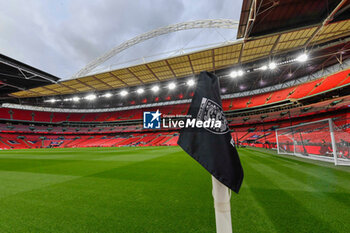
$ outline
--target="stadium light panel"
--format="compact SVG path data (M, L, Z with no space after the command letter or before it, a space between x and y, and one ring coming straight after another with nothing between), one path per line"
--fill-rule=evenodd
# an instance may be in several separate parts
M243 70L239 70L237 71L233 71L228 75L232 78L235 78L239 76L243 76L244 72Z
M195 83L193 79L191 79L187 81L187 85L189 86L193 86Z
M259 68L262 70L267 70L268 67L265 65Z
M170 82L168 86L169 90L172 90L176 88L176 84L172 82L171 84Z
M58 100L55 99L51 99L46 102L54 103Z
M304 53L304 54L299 55L296 59L298 62L304 62L308 60L308 55Z
M235 71L233 71L229 74L231 78L236 78L238 75L239 74Z
M142 88L138 88L137 91L138 94L140 94L144 93L144 89Z
M113 95L112 94L108 92L109 93L107 93L103 95L104 97L109 98Z
M125 96L129 93L125 90L122 90L120 93L120 95L124 97Z
M154 92L158 92L159 90L159 86L155 85L157 86L154 86L150 89Z
M75 96L76 97L74 97L71 99L75 102L77 102L81 99L80 98Z
M278 65L274 62L271 62L269 65L269 69L272 70L274 70L277 66Z
M92 94L88 95L84 98L87 100L95 100L96 99L96 95L95 94Z

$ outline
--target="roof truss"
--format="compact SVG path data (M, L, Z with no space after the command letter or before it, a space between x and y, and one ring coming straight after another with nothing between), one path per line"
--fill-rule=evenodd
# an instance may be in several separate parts
M304 48L311 48L317 45L337 39L345 37L350 35L350 20L347 20L325 25L320 28L318 25L284 32L256 38L246 41L241 41L205 50L152 62L92 75L76 79L68 80L46 86L12 93L12 96L23 98L45 96L71 94L92 91L100 91L134 86L168 80L195 75L205 70L210 71L218 70L235 66L250 62L274 55L281 54L286 52Z

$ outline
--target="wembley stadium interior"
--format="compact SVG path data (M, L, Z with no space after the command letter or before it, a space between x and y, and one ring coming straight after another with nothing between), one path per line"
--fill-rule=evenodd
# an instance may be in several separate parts
M0 149L7 149L97 147L150 146L177 146L178 129L144 130L142 123L142 111L159 111L164 115L186 115L192 97L198 76L201 71L213 72L219 77L222 95L222 104L234 139L238 145L252 146L272 149L276 148L276 129L311 121L332 118L336 127L346 132L350 133L350 2L337 0L282 1L243 0L236 42L216 47L164 59L100 73L90 73L74 79L64 80L4 55L0 55ZM306 149L315 154L319 153L322 136L318 137L303 138L309 142ZM350 157L349 152L344 152L343 156ZM346 142L350 142L350 138L342 138Z

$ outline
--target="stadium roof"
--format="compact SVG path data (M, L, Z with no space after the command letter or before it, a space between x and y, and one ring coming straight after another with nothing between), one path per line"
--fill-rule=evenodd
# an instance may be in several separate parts
M322 26L316 25L304 27L279 33L275 33L255 38L201 51L170 58L157 61L110 71L70 80L63 81L58 83L17 92L11 94L12 96L20 98L72 94L93 91L97 91L108 90L151 83L194 75L204 70L210 71L223 69L254 61L271 56L296 50L305 49L337 39L346 37L350 35L350 19Z
M38 69L18 61L1 54L0 55L0 98L6 98L8 94L13 92L30 88L34 88L40 86L55 83L59 80L59 78Z
M333 22L339 21L347 18L350 13L350 1L344 0L270 0L268 1L264 0L243 0L239 26L237 38L249 38L289 30L295 28L319 24L330 15Z

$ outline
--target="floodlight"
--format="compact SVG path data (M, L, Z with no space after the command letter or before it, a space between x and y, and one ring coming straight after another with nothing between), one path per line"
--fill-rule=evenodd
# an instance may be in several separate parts
M308 55L304 53L300 55L295 59L299 62L304 62L308 60Z
M80 98L75 96L76 97L74 97L71 99L75 102L77 102L81 99Z
M269 65L269 69L272 70L274 70L277 66L278 65L274 62L271 62Z
M187 81L187 85L189 86L193 86L195 83L193 79L191 79Z
M156 85L154 86L150 89L154 92L158 92L159 90L159 86Z
M144 91L144 89L142 88L138 88L137 91L138 94L142 94Z
M122 90L120 93L121 96L125 96L129 93L125 90Z
M238 70L237 72L238 76L242 76L244 74L243 70Z
M168 86L169 90L171 90L175 89L176 85L176 84L172 82L171 84L170 82Z
M88 100L92 100L96 99L96 95L95 94L91 94L89 95L88 95L84 98Z
M262 70L267 70L268 67L265 65L259 68Z
M230 74L230 77L234 78L238 76L238 73L236 71L232 71Z
M109 93L107 93L103 95L104 97L109 98L113 95L112 94L108 92Z

